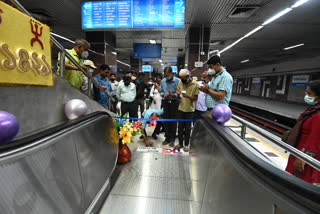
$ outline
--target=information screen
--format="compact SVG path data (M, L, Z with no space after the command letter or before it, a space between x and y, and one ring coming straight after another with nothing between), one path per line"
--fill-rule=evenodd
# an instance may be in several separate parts
M133 57L136 58L161 58L161 53L162 45L160 44L141 43L133 43Z
M184 27L185 13L185 0L120 0L116 1L100 1L82 2L82 28L85 29L118 28L143 28Z
M177 66L171 66L173 72L176 73L177 73Z
M142 65L142 72L152 72L152 65Z

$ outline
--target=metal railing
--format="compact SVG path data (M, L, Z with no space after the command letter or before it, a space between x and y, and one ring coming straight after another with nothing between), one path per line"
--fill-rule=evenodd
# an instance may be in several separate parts
M66 57L89 79L88 84L88 89L87 94L90 98L91 96L92 90L91 86L92 84L97 88L102 91L109 97L109 101L111 100L110 97L111 98L109 94L97 83L90 73L89 73L72 57L60 43L56 40L54 36L50 33L50 38L53 43L61 52L59 68L60 68L60 76L63 77L64 77L65 65L65 57ZM16 7L29 16L33 18L35 18L16 0L10 0Z
M317 160L297 149L283 142L269 132L255 125L250 123L243 119L237 116L233 115L232 118L241 124L240 129L241 127L241 137L244 141L247 129L248 128L256 132L262 136L266 138L276 145L287 151L294 156L299 159L303 161L307 164L320 171L320 162Z

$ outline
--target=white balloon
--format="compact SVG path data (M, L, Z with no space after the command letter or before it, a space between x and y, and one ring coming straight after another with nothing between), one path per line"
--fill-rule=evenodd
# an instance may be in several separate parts
M65 109L65 114L68 119L71 120L75 119L83 115L85 115L88 109L86 103L79 99L73 99L69 101L68 101L65 106L64 111Z

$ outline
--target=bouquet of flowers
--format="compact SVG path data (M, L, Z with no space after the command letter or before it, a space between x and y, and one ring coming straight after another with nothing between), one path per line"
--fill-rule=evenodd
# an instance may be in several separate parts
M133 143L132 138L132 136L138 135L142 135L141 132L141 121L130 122L130 120L129 119L124 119L117 115L113 120L115 126L116 126L119 136L122 140L123 145L124 144L129 143ZM125 118L127 117L127 114L125 114L124 117Z

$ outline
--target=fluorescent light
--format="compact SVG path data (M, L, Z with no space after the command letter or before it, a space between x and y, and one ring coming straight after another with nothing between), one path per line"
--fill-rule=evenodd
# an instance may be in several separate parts
M118 62L129 67L131 67L131 65L125 63L119 60L115 60Z
M300 6L305 3L309 1L310 0L301 0L297 1L292 7L291 5L291 8L295 8Z
M301 44L297 44L299 45L291 46L283 49L286 50L287 50L299 47L305 45L303 43Z
M156 40L149 40L151 44L156 44Z
M224 52L232 47L244 39L246 37L243 37L239 39L230 45L225 48L221 51L218 53L220 54Z
M269 19L262 24L262 25L266 25L270 23L284 15L292 10L292 8L286 8L286 9L280 12Z
M265 26L259 26L244 36L246 38L258 31L264 27Z
M251 61L248 59L246 60L241 61L241 63L245 63Z
M74 44L75 44L75 42L65 37L59 35L52 32L50 32L51 35L55 36L70 42Z
M116 52L112 52L113 55L117 55L117 53Z
M160 58L159 62L162 63L163 62Z

